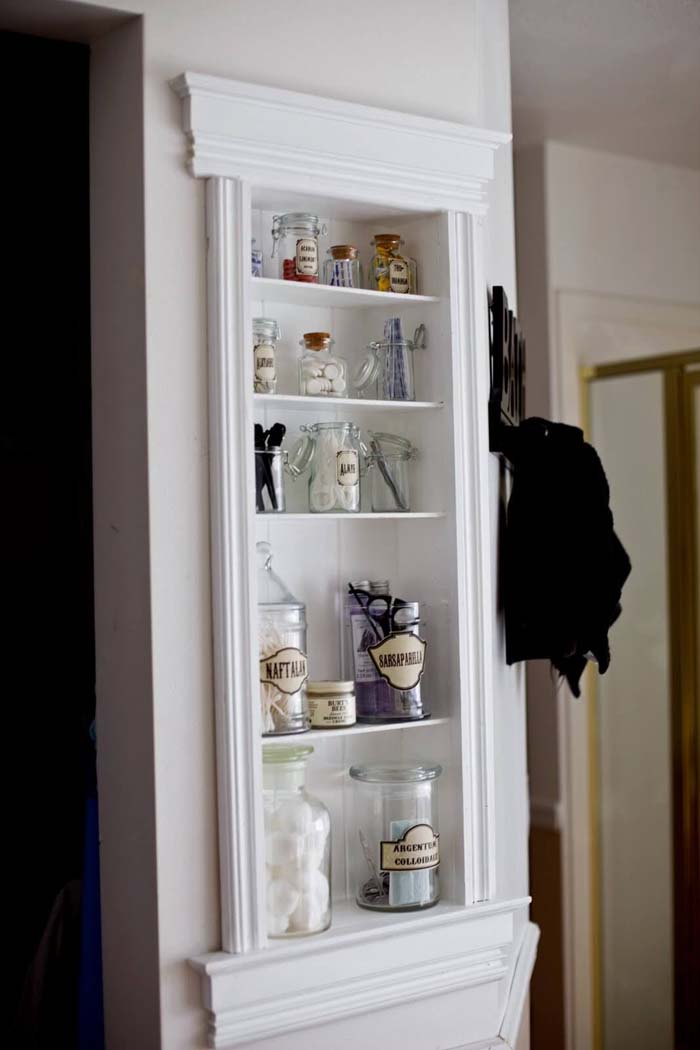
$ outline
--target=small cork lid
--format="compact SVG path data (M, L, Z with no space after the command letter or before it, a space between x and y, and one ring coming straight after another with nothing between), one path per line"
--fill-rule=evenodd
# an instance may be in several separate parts
M359 249L356 246L348 244L330 246L329 252L334 260L350 260L358 258Z
M310 350L323 350L328 349L331 341L331 335L327 332L309 332L303 334L303 340L306 348Z
M374 237L374 241L377 246L386 247L397 247L401 242L401 237L399 234L387 233L377 234Z

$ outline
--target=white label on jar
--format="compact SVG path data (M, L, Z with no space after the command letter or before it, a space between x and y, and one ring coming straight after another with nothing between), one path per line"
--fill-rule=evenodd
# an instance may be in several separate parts
M380 870L392 872L425 870L435 868L439 865L439 836L429 824L422 823L411 826L396 841L380 841Z
M389 279L391 292L398 293L409 293L409 266L406 261L398 259L391 259L389 267Z
M401 690L411 690L419 684L423 673L427 643L413 632L391 633L381 641L369 647L368 652L379 674L394 688Z
M254 353L255 377L260 380L269 381L274 381L276 377L275 352L273 345L269 343L260 343L255 346Z
M340 695L326 696L308 694L308 701L312 728L330 728L354 725L356 721L354 693Z
M308 677L307 656L299 649L292 647L285 647L259 660L261 683L273 685L277 690L287 695L293 695L300 690Z
M338 485L345 487L355 486L359 484L359 457L356 450L345 450L337 452L336 459L336 476Z
M318 246L317 241L313 238L301 238L296 241L296 272L298 275L311 276L316 276L318 273Z

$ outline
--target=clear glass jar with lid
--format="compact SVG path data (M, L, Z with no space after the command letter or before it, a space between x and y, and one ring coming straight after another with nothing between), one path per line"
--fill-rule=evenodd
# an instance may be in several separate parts
M409 512L411 508L409 476L411 461L417 456L417 450L409 440L398 435L370 431L367 461L367 470L370 481L371 505L373 512Z
M299 344L303 351L299 363L299 391L301 395L336 398L347 396L347 365L345 359L330 352L334 342L329 332L309 332L304 334Z
M331 828L329 812L323 803L308 793L305 787L307 762L314 748L307 745L264 745L263 750L263 798L265 833L267 934L273 938L299 937L321 932L331 925L330 881L331 877Z
M354 818L349 828L347 852L357 879L356 900L361 907L385 911L405 911L425 908L436 904L440 896L438 871L440 859L438 819L437 780L443 770L439 764L426 762L412 765L396 764L359 765L350 768L350 776L354 782Z
M279 326L276 320L264 317L255 317L253 321L254 382L254 392L271 394L276 392L277 382L276 353L276 344L281 335Z
M417 268L415 260L401 253L402 240L400 235L391 233L375 234L372 243L374 252L369 269L369 286L373 289L398 294L415 294L417 290Z
M319 422L308 426L304 424L299 428L305 435L297 442L290 459L289 470L294 478L309 470L309 510L314 513L356 513L360 511L360 479L364 449L361 443L359 429L355 424L347 422Z
M397 317L386 323L384 340L370 342L366 355L362 360L353 377L353 387L358 397L363 398L397 401L414 401L416 396L415 386L414 351L424 349L426 344L426 331L423 323L416 328L413 339L404 339L401 334L400 321Z
M283 582L272 569L272 551L269 543L259 542L256 546L259 649L259 670L262 731L265 736L305 732L310 724L306 691L308 672L306 649L307 630L305 605L292 595Z
M310 213L295 212L274 216L272 231L273 244L272 257L278 257L278 278L313 283L319 283L319 236L326 233L326 226L319 221L318 216Z
M362 269L359 257L359 251L357 247L352 245L336 245L330 247L327 252L328 257L324 262L324 284L337 287L362 288Z

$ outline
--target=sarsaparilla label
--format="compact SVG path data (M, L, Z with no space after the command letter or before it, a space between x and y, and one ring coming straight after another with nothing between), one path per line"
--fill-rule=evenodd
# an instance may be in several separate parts
M292 647L285 647L259 660L260 672L260 683L274 686L279 691L287 695L293 695L299 691L308 678L308 667L306 655L299 649Z
M391 634L379 642L369 647L368 652L379 674L394 688L401 690L413 689L419 684L424 670L427 642L411 631Z
M439 836L429 824L421 823L408 828L400 838L394 841L380 841L380 867L382 871L394 872L399 871L412 871L432 869L439 865Z

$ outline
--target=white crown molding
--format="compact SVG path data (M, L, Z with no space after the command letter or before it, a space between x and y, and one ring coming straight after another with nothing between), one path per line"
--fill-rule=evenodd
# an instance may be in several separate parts
M184 100L184 129L190 140L189 168L196 177L239 177L261 186L305 193L317 191L320 184L328 195L414 209L438 208L484 212L487 185L494 177L494 151L512 139L510 135L429 118L211 76L187 72L172 81L173 90Z
M528 898L447 913L431 923L426 915L414 922L406 921L387 931L386 927L348 936L345 941L317 940L311 950L299 943L240 956L216 953L191 961L203 978L205 1003L210 1013L209 1045L217 1050L351 1017L435 995L506 980L513 953L514 913L528 905ZM297 956L297 965L289 964Z

